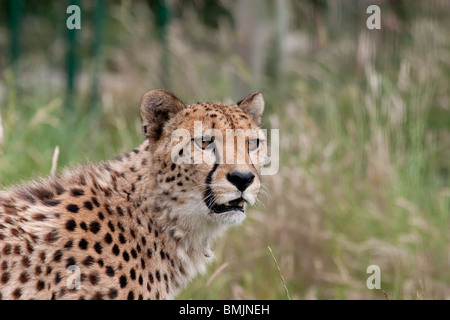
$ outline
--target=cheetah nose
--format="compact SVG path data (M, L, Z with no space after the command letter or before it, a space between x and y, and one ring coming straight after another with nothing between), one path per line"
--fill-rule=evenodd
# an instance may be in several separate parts
M243 192L253 181L255 177L253 173L251 172L241 173L243 172L233 172L232 174L228 173L226 177L234 186L236 186L239 191Z

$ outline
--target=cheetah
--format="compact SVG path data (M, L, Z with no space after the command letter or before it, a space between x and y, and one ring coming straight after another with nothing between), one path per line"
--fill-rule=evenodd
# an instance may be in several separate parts
M260 187L260 176L264 161L254 155L256 151L264 153L266 146L264 137L259 135L264 104L263 95L257 91L236 104L208 103L185 104L171 92L160 89L148 91L142 98L140 106L141 122L145 139L140 146L111 160L95 163L81 164L50 176L21 184L0 192L0 299L174 299L196 275L204 273L208 264L214 259L212 247L219 236L231 226L240 224L245 218L245 208L256 203ZM250 132L244 139L243 148L238 148L238 133L231 137L225 133L230 130ZM188 153L201 155L205 161L198 163L186 161ZM174 139L174 132L190 133L191 139ZM206 134L208 129L216 130L214 136ZM203 131L195 132L200 121ZM240 155L243 161L222 161L226 159L237 160Z

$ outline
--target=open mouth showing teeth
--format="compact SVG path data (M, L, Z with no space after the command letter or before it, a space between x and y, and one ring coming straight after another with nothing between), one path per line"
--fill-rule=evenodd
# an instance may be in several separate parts
M238 210L244 212L244 207L245 201L242 197L222 204L214 204L211 208L213 212L217 214L222 213L229 211L233 211Z

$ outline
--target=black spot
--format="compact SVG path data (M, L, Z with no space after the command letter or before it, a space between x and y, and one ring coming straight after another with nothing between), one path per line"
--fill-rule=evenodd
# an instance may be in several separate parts
M23 256L22 261L21 259L22 266L26 267L27 269L31 264L31 260L29 256Z
M96 207L100 207L100 204L97 199L98 198L92 197L91 200L94 204Z
M96 242L94 246L95 251L99 254L103 253L102 252L102 247L100 243L98 242Z
M146 265L144 260L145 259L141 258L141 268L144 269L145 269Z
M57 230L55 229L54 229L48 233L44 236L44 240L49 243L53 243L57 241L59 238L59 234Z
M118 246L116 245L118 244L115 244L112 249L113 254L117 256L120 254L120 251Z
M16 288L12 293L14 298L17 299L19 299L21 297L22 293L22 289L20 288Z
M91 298L94 300L103 300L103 293L101 292L96 292L94 296Z
M69 240L65 243L64 248L68 249L71 248L72 248L73 244L73 241L71 240Z
M50 199L45 199L47 200L42 200L43 204L49 206L56 206L60 204L61 202L60 200Z
M99 273L94 272L89 275L89 280L92 285L97 285L99 283L100 279L99 275L97 274Z
M150 271L148 275L150 283L153 284L154 282L154 278L152 273Z
M127 300L134 300L134 295L133 291L130 291L127 297Z
M9 272L4 272L0 278L0 280L2 284L6 284L8 282L11 277Z
M160 271L158 270L157 269L155 274L157 281L161 281Z
M71 196L78 197L84 195L84 191L83 189L75 188L73 189L71 189Z
M151 258L153 253L151 249L149 247L147 250L147 254L148 258Z
M123 253L123 259L128 262L130 258L128 253L129 252L125 251Z
M34 249L29 240L25 240L26 244L26 248L28 253L30 253L30 254L34 252ZM45 252L44 255L45 257Z
M119 229L123 232L125 232L125 230L122 224L121 225L121 221L120 223L119 221L117 225Z
M60 195L64 193L65 191L66 190L62 187L61 183L60 185L57 181L55 181L51 183L52 187L54 188L57 195Z
M69 221L68 219L65 226L67 230L72 231L76 228L76 223L74 219L70 219Z
M112 237L110 233L107 233L104 238L105 242L109 244L111 244L113 240L112 241Z
M139 275L138 281L140 285L143 285L143 279L142 275Z
M117 213L121 216L125 215L124 214L123 209L119 206L117 206L116 209Z
M84 238L80 240L78 246L79 244L79 248L83 250L86 250L88 247L88 243Z
M122 275L119 279L121 289L122 288L124 288L127 284L127 280L126 276Z
M33 215L32 218L33 219L39 221L47 220L45 219L47 218L45 214L39 213L37 213Z
M15 245L14 248L14 253L18 255L22 254L21 253L21 249L20 245Z
M110 288L108 292L108 295L110 299L115 299L117 297L118 293L116 289L112 288Z
M57 250L57 252L56 250L53 256L53 261L58 262L60 262L62 257L62 252L61 250Z
M19 279L19 280L22 284L28 282L29 278L30 280L30 274L29 276L28 272L24 271L20 274Z
M106 204L105 207L106 210L109 215L112 215L113 213L110 207L108 207L110 206Z
M104 220L104 216L102 212L100 212L102 211L98 212L98 216L100 220Z
M87 267L91 266L94 262L94 258L92 256L88 256L83 260L82 264Z
M106 274L111 277L113 277L115 274L115 272L112 266L106 266Z
M70 267L71 266L76 265L76 262L74 258L72 257L71 257L67 259L66 262L66 268Z
M115 228L112 222L110 220L108 223L108 226L113 233L115 230Z
M53 192L49 190L45 189L41 189L38 187L28 190L34 196L40 200L45 200L52 199L54 196Z
M123 234L121 232L119 235L119 240L121 244L123 244L127 241L126 240Z
M54 284L58 284L61 280L61 277L59 272L58 271L55 275L54 280Z
M97 262L100 267L103 267L104 263L102 259L98 259Z
M186 273L182 265L180 265L179 268L180 273L183 275L187 274Z
M176 167L176 165L174 162L171 166L171 170L174 171Z
M100 224L96 221L94 221L90 223L89 228L90 231L95 234L100 230Z
M70 204L66 206L66 209L71 212L76 213L78 213L79 209L79 207L75 204Z
M84 207L89 210L92 210L93 208L93 206L91 202L89 201L85 201L84 203Z
M88 230L88 228L85 222L81 222L80 225L81 228L86 231Z
M137 258L137 253L135 249L132 249L131 252L132 257L135 259Z
M132 280L135 280L136 278L136 274L134 269L132 268L130 271L130 276Z
M37 265L35 268L35 273L36 275L40 275L42 273L42 269L40 265Z

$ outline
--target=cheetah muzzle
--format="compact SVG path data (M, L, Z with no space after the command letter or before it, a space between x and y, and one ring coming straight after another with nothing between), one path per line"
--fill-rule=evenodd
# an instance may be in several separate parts
M204 273L207 265L214 257L211 248L215 241L229 226L240 224L245 218L245 208L256 203L260 188L260 172L263 167L266 143L260 127L265 101L260 93L253 93L235 105L216 103L185 104L172 93L165 90L152 90L145 94L140 105L141 122L145 140L140 146L111 160L95 164L87 164L64 170L56 175L12 187L0 193L0 299L172 299L199 273Z

